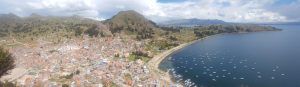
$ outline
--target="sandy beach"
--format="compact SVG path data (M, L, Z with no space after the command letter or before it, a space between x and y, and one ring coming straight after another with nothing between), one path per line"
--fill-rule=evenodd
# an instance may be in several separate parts
M160 80L167 81L164 83L169 83L166 85L175 84L177 83L172 82L171 77L168 72L163 71L159 69L159 64L168 56L174 52L175 52L181 49L198 41L204 39L208 37L206 37L204 38L190 42L182 44L178 46L171 49L165 51L155 56L149 61L147 65L150 69L152 74L156 77L162 79ZM178 84L177 86L181 87L183 85Z

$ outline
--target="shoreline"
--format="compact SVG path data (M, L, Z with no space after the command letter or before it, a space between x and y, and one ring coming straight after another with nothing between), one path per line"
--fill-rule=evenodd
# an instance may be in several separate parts
M173 53L181 49L186 47L199 41L207 38L211 36L208 36L200 39L185 43L181 44L178 46L174 47L159 54L153 57L147 64L147 65L151 71L151 73L155 75L155 77L157 77L165 81L167 81L165 82L170 84L168 85L176 85L182 87L184 87L181 84L173 82L172 79L171 74L170 76L168 71L166 72L160 69L159 68L160 63L167 57ZM212 36L214 36L213 34Z

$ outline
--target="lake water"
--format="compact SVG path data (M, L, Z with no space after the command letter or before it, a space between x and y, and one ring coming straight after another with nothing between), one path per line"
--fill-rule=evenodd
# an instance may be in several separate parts
M160 64L160 68L165 69L169 69L175 79L188 85L192 85L200 87L300 87L300 25L282 25L278 26L274 26L283 29L283 31L260 32L252 33L228 34L216 35L203 40L197 42L180 50L177 52L172 54L167 58Z

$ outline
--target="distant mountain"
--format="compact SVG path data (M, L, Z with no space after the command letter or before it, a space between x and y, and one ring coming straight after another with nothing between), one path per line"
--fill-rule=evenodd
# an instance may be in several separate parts
M15 18L17 19L20 18L16 15L12 13L8 13L10 14L0 14L0 17L1 19L6 18Z
M176 20L166 21L159 24L161 25L165 25L169 26L167 25L176 26L205 26L209 25L224 24L229 24L226 22L221 20L213 19L215 20L205 19L198 19L195 18L191 19L182 19Z
M49 16L42 16L37 14L33 14L27 17L19 17L13 14L4 14L0 15L0 37L7 36L13 36L21 38L26 36L31 37L48 36L46 35L71 37L74 36L79 36L83 34L86 34L90 36L109 36L111 32L109 30L105 25L98 21L93 20L91 19L85 18L78 16L63 17ZM53 35L56 34L58 35Z
M300 21L298 22L279 22L265 23L259 23L257 24L264 25L300 25Z
M127 11L122 11L118 13L110 19L103 21L98 21L78 16L61 17L51 16L42 16L37 14L33 14L27 17L19 17L13 14L4 14L0 15L0 37L4 37L8 36L23 39L21 38L27 37L32 39L44 36L48 38L65 38L78 37L84 34L94 37L103 36L119 36L133 38L139 40L155 38L159 39L166 37L169 39L185 40L188 38L192 38L195 36L195 29L199 29L200 33L206 33L200 35L207 35L219 33L245 32L251 32L264 31L277 30L272 27L252 25L248 24L244 24L230 23L219 20L210 20L192 19L176 20L164 23L172 26L167 26L159 27L153 22L137 12L132 10ZM202 26L206 24L208 26ZM175 27L179 25L181 27ZM183 37L188 37L184 39Z
M1 24L6 23L19 23L21 19L21 18L14 14L10 13L8 14L0 14L0 22Z
M28 17L35 18L40 18L44 16L34 13L33 13Z
M105 23L106 24L108 25L110 29L113 34L121 34L132 35L136 35L137 38L145 39L146 38L151 38L154 33L154 30L157 28L155 23L150 20L147 19L142 15L137 12L132 10L127 10L129 11L121 11L110 19L106 20Z

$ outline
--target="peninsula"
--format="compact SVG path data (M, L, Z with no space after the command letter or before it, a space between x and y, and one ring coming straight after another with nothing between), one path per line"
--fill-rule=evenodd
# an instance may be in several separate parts
M92 87L117 87L156 86L180 86L180 84L172 82L168 74L158 69L160 62L167 56L173 52L186 46L202 38L212 35L223 33L257 32L262 31L276 31L276 28L268 26L261 26L250 24L235 24L199 26L189 26L185 27L179 26L160 26L137 12L132 10L119 12L110 19L103 21L94 20L77 16L63 17L47 16L43 16L36 14L26 17L20 17L13 14L4 14L0 15L0 46L9 52L13 57L15 67L1 77L1 84L11 84L18 86L30 86L43 87L62 86L81 87L85 86Z

